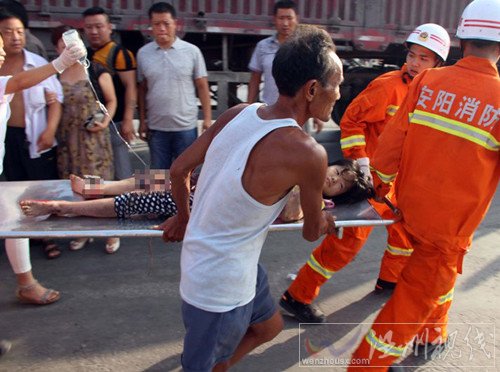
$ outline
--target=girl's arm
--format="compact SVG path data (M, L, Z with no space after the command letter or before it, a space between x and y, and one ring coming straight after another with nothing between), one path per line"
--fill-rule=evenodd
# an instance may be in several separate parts
M295 186L292 190L290 197L287 202L287 203L282 211L279 216L279 219L283 222L291 222L299 220L303 218L303 212L300 203L300 192L298 186Z
M103 183L101 179L98 178L94 179L85 179L72 174L70 177L72 191L83 196L85 198L95 198L105 196L114 196L133 191L136 189L135 184L135 177L130 178L118 181L114 181L107 183Z

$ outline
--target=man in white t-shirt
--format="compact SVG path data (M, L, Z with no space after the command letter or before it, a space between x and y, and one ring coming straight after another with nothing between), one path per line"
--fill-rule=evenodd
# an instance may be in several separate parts
M10 103L11 114L8 120L5 144L6 151L4 161L4 171L6 179L10 181L57 179L56 146L55 134L59 123L62 111L62 88L56 76L51 76L41 82L14 95ZM6 56L5 60L0 70L0 75L7 76L47 64L46 59L24 49L26 42L24 25L18 15L4 10L0 12L0 30L2 34ZM45 99L45 89L56 93L57 100L47 106Z

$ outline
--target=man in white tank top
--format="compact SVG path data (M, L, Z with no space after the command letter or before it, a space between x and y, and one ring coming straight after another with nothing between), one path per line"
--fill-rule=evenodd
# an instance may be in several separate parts
M170 170L173 196L178 207L178 214L163 223L165 241L179 241L184 239L181 257L181 276L180 291L183 302L182 312L186 330L182 360L183 370L191 371L225 370L257 346L274 338L283 328L282 319L270 294L265 270L257 263L269 226L278 215L286 202L290 190L297 184L300 188L301 205L304 213L303 237L312 242L325 233L333 233L335 228L332 216L322 210L322 188L326 174L327 160L326 150L301 129L307 119L314 117L325 121L329 119L335 102L340 97L339 86L343 79L341 61L335 53L335 47L329 35L315 27L301 27L295 36L282 45L273 62L273 74L280 94L277 102L270 106L259 104L237 106L228 110L174 162ZM200 163L204 163L197 185L191 215L189 209L190 174Z

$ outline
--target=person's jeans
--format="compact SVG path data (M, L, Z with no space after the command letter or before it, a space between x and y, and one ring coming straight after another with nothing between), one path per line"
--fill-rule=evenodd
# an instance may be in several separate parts
M128 147L116 132L116 131L112 123L110 126L110 136L113 153L115 176L115 180L121 180L132 177L134 172L133 171ZM118 130L119 131L121 127L121 122L117 122L119 123L115 123Z
M151 169L169 169L174 160L188 147L197 139L197 127L186 131L169 132L154 130L149 130L149 140L148 142L150 150L151 164Z

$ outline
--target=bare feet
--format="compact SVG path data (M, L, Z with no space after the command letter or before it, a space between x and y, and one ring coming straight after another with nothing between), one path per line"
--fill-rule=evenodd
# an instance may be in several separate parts
M57 214L58 204L60 204L56 201L27 200L23 200L19 202L19 204L21 209L24 214L31 217L47 215L53 214Z

